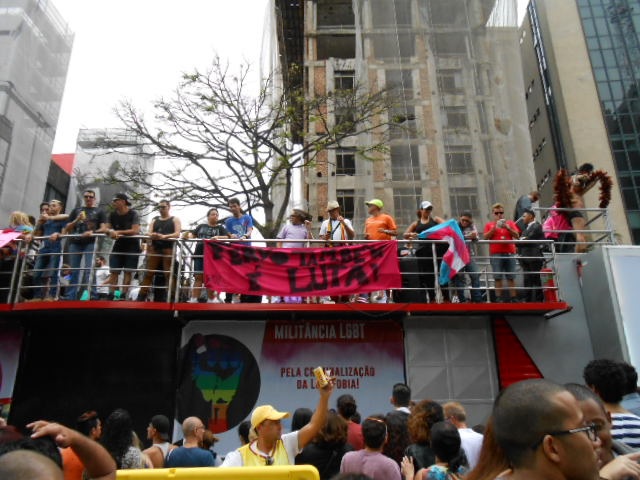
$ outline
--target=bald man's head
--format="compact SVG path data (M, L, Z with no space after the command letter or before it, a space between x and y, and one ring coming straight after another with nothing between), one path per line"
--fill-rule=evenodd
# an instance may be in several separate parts
M185 439L192 439L198 437L198 434L204 432L205 428L202 421L197 417L189 417L184 420L182 425L183 433Z
M52 460L42 454L27 450L16 450L0 456L0 478L4 480L63 480L63 472Z

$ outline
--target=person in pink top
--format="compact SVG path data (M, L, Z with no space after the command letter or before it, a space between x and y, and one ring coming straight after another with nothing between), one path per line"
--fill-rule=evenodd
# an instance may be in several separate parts
M353 396L349 394L344 394L337 398L337 407L338 413L348 422L348 431L347 442L352 446L354 450L359 450L364 448L364 443L361 425L352 421L351 419L357 410L356 402Z
M501 242L490 244L490 260L495 280L496 302L517 302L517 296L515 286L516 254L516 247L514 243ZM504 205L497 203L492 206L492 212L495 220L486 224L484 230L484 239L500 241L518 239L520 235L520 231L514 221L504 219L505 212ZM503 296L503 279L507 280L510 296Z

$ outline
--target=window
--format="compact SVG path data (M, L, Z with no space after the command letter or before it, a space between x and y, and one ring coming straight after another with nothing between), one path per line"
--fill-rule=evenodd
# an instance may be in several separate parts
M433 36L432 48L437 55L467 55L467 36L465 33L457 32L455 33L438 33Z
M412 70L404 69L402 70L394 69L386 71L386 84L387 88L400 92L405 99L411 99L413 96L413 74Z
M475 218L480 218L480 213L478 209L478 193L476 188L470 187L464 187L460 188L450 188L449 194L450 192L451 216L456 217L463 211L468 210L472 212Z
M438 72L437 77L437 83L441 93L460 93L463 91L462 74L461 70L443 70Z
M372 20L374 28L384 27L409 26L412 24L411 0L397 0L393 1L385 0L370 0L371 8Z
M391 168L392 181L417 181L421 179L420 170L420 163L418 151L418 147L415 145L403 145L399 146L392 146L390 150Z
M454 129L457 128L468 128L468 119L466 107L446 107L445 109L444 128Z
M394 210L393 215L397 225L408 225L416 219L416 213L420 201L419 188L417 192L415 188L394 188L393 192L394 204ZM398 228L399 232L402 232L402 229Z
M355 58L355 52L356 48L355 35L348 34L344 35L334 34L336 35L322 35L317 37L317 55L319 60L326 60L330 58L337 58L346 59Z
M421 11L431 25L436 26L465 26L467 23L467 14L464 0L420 0L419 3Z
M336 107L335 112L335 125L336 133L351 133L355 131L355 122L354 113L352 109L347 107Z
M319 28L334 28L338 27L343 28L354 28L355 19L351 0L318 0L317 17L317 23Z
M353 219L355 211L354 206L354 190L336 190L336 198L341 207L341 211L344 218Z
M447 172L450 174L460 174L471 173L474 171L472 157L472 149L470 145L461 145L459 146L450 146L446 147L445 156L447 168Z
M390 139L411 138L416 138L417 134L417 125L415 113L415 107L411 106L405 107L397 107L391 108L389 113L392 124L390 128Z
M355 71L351 70L338 70L334 72L334 88L337 90L353 90L355 83Z
M377 59L388 59L409 58L415 55L415 38L413 34L399 33L398 35L378 34L371 35L373 41L375 57Z
M624 200L625 205L628 210L635 210L640 209L640 203L638 202L638 198L636 192L634 188L629 189L623 188L622 193Z
M347 175L351 176L355 175L356 171L355 162L355 149L347 149L343 150L338 150L336 153L336 175Z

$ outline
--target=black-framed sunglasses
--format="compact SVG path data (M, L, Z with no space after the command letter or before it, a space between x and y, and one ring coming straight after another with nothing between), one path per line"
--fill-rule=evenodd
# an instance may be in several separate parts
M266 456L265 459L265 465L268 466L272 466L274 463L274 458L270 456Z
M532 446L532 449L537 449L542 443L547 435L554 436L560 436L573 434L583 432L585 432L588 438L593 442L597 441L598 437L597 433L599 428L594 422L586 426L573 429L558 431L554 431L545 433L541 439Z
M96 197L93 195L84 195L83 197L86 199L92 199Z
M496 215L504 215L505 212L503 211L496 211L498 212L493 212L495 216Z

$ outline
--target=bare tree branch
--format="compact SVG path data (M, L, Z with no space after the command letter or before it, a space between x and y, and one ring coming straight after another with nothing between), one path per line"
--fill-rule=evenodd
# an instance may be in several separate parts
M386 91L370 92L357 86L348 90L337 90L308 99L302 90L277 94L273 77L266 78L255 98L249 96L248 77L251 68L243 64L236 73L231 71L228 65L216 58L207 72L186 73L170 99L161 98L154 103L154 118L149 123L131 102L122 102L116 111L124 126L140 138L147 150L154 152L158 157L175 161L167 171L155 171L155 180L151 182L149 172L137 166L122 165L113 172L102 172L103 182L132 182L139 190L139 194L150 201L160 195L178 205L225 206L232 197L243 198L248 212L263 210L265 223L256 222L256 226L265 237L274 237L285 219L293 188L293 170L314 165L323 150L339 147L350 138L382 138L392 124L396 128L397 119L390 118L390 110L395 104L395 96ZM357 151L363 159L373 159L373 153L386 149L385 140L372 144L357 141ZM307 125L302 144L292 144L292 127ZM375 137L363 135L376 131Z

